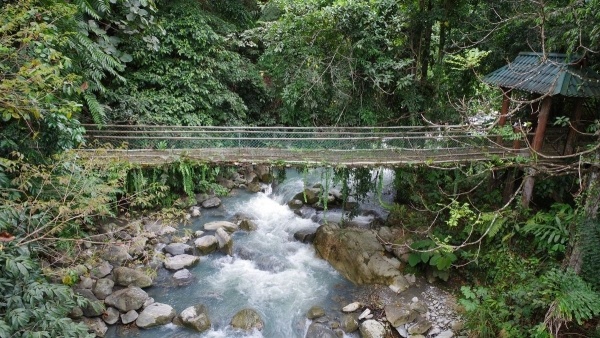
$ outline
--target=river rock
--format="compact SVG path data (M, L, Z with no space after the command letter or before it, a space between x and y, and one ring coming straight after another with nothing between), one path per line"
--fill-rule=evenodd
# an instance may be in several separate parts
M224 221L216 221L212 222L209 222L204 224L204 230L207 231L215 231L219 229L220 228L222 228L229 232L233 232L237 230L238 230L238 225L232 222Z
M363 322L360 326L361 338L385 338L386 332L385 326L381 323L375 320L370 319Z
M136 325L141 328L146 328L163 325L170 323L176 315L175 310L170 306L166 304L160 303L153 303L144 309L139 315L136 321Z
M200 253L205 255L210 253L216 250L218 246L218 241L216 237L212 235L207 235L209 236L204 236L196 239L194 243L195 247L200 251Z
M200 194L196 194L195 197L197 204L201 204L205 201L212 197L214 197L214 195L210 195L205 193L198 193Z
M200 207L196 206L192 206L190 209L190 216L193 217L200 217L201 215Z
M91 276L96 279L103 278L108 275L112 272L113 267L110 263L106 261L102 261L101 263L91 269Z
M184 326L191 328L199 332L207 331L210 328L211 324L210 320L208 316L208 312L205 306L201 304L189 307L185 309L179 314L179 318Z
M389 304L384 307L385 313L387 319L393 327L398 327L404 324L414 321L417 316L417 313L402 305Z
M300 242L305 243L311 243L314 241L315 235L314 231L306 230L301 230L294 233L294 239L295 239Z
M438 338L450 338L454 337L454 332L451 330L447 330L440 333L435 337Z
M132 256L128 253L128 249L126 246L116 245L110 245L100 252L100 257L107 261L114 266L121 266L124 262L132 259Z
M291 199L294 200L298 200L306 204L312 205L318 202L320 197L320 189L316 188L306 188L308 189L304 189L304 191L297 194Z
M77 286L78 288L83 289L92 289L94 285L94 280L88 277L82 276L84 277L80 277L80 281Z
M316 251L338 271L348 279L357 284L380 284L389 285L393 283L395 278L401 275L399 268L401 263L398 260L385 257L385 251L382 245L378 241L376 232L367 229L355 228L346 228L342 229L331 225L326 224L319 227L316 233L314 244Z
M393 291L397 293L401 293L409 288L410 284L404 276L400 275L396 276L395 276L392 282L389 286L389 288Z
M170 254L174 256L189 253L193 250L191 246L184 243L172 243L167 245L163 248L163 251Z
M230 235L222 228L218 228L216 232L216 236L218 243L219 248L225 253L231 256L233 253L233 242Z
M305 336L305 338L338 338L334 331L323 323L314 322L309 325L309 327Z
M288 207L292 210L299 210L304 204L301 200L297 199L293 199L287 203Z
M102 315L102 318L106 324L112 325L116 323L119 319L120 314L118 310L112 307L108 307L104 312Z
M371 315L371 310L368 308L367 308L359 315L358 320L362 320L363 319L368 318L369 315Z
M184 284L188 282L192 279L193 279L193 276L189 270L185 269L181 269L174 273L173 278L178 284Z
M93 289L93 293L98 299L103 300L113 292L114 282L113 280L106 278L102 278L97 280L96 284Z
M146 244L147 244L148 238L143 236L137 236L132 238L128 249L128 253L133 257L137 257L142 255L144 253Z
M341 323L342 330L347 333L351 333L356 331L359 327L359 323L355 315L351 314L346 314L342 316Z
M322 307L318 306L314 306L310 308L307 313L307 318L312 320L313 319L321 317L325 315L325 311Z
M354 302L352 303L347 305L342 308L342 311L347 313L349 312L353 312L357 310L361 307L361 303L359 302Z
M130 287L117 291L112 294L105 299L105 304L116 308L122 312L127 312L131 310L136 310L140 309L145 302L149 297L145 291L138 287L130 286Z
M86 306L81 308L85 317L96 317L102 315L104 308L104 304L95 296L91 290L87 289L76 289L75 292L80 295L89 300L89 302Z
M413 325L408 328L408 333L412 335L424 334L430 329L432 325L429 321L424 319L420 319Z
M417 301L410 304L410 309L422 314L424 314L428 311L428 307L427 306L424 302L420 301Z
M234 315L231 321L230 325L234 328L243 330L248 331L255 329L259 330L259 331L263 329L264 323L262 319L256 310L250 309L243 309Z
M96 336L97 337L105 337L106 333L108 329L107 325L105 324L103 320L97 317L95 318L85 318L85 316L82 320L85 325L89 328L89 331L93 332Z
M273 178L269 167L265 165L259 165L255 166L254 171L258 177L260 181L264 182L265 183L269 183L271 182Z
M121 322L125 325L126 325L133 322L138 318L139 314L134 310L131 310L123 314L121 314Z
M167 226L163 226L156 234L159 236L169 235L173 234L177 232L177 229L169 225L165 225Z
M258 229L258 227L256 223L251 220L245 219L241 221L239 225L239 228L246 231L254 231Z
M245 175L245 183L249 184L253 183L257 183L259 182L259 178L257 174L255 172L251 171L252 172L247 172Z
M152 286L152 279L141 270L133 269L125 267L118 267L113 270L113 277L116 285L125 286L134 286L142 288Z
M193 266L199 262L200 258L196 256L185 254L179 255L166 258L164 262L165 269L174 270L178 270L189 267Z
M202 207L207 209L210 208L216 208L220 206L221 205L221 201L218 197L214 196L216 197L212 197L202 202Z

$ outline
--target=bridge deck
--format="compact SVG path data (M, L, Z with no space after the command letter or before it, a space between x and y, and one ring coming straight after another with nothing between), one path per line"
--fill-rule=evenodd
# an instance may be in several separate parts
M369 165L385 165L390 166L423 163L437 163L466 162L531 156L530 149L514 150L512 141L497 143L498 137L485 128L461 125L451 126L381 127L322 127L316 128L296 127L213 127L116 125L107 126L86 125L86 136L89 149L77 150L81 157L102 160L119 160L146 165L174 162L184 158L206 162L221 163L258 163L323 164L354 166ZM523 139L526 135L515 135Z
M79 150L78 152L81 157L103 161L107 160L126 161L144 166L174 162L183 159L195 160L205 162L234 164L238 163L273 164L277 163L296 164L328 164L348 166L393 166L428 163L432 164L465 162L469 162L521 156L530 156L527 150L515 151L499 148L477 149L423 149L418 151L407 149L336 150L303 150L268 148L203 148L201 149L171 149L167 150L147 149L140 149L130 150L124 149L92 150Z

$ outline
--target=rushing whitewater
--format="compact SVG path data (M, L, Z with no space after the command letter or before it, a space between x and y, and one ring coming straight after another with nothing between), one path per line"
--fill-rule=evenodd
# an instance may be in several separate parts
M305 316L310 307L317 305L325 308L328 313L336 312L351 299L349 295L355 288L323 260L318 258L312 246L295 241L292 236L299 230L316 230L318 224L308 219L303 219L294 214L284 203L304 187L303 179L296 177L290 177L272 192L252 194L241 192L234 196L223 199L223 208L203 211L202 217L194 222L191 231L202 230L202 224L210 221L228 219L240 212L258 225L258 230L250 232L239 231L233 234L234 256L228 256L218 253L202 257L200 264L190 270L195 277L191 284L183 286L171 286L170 281L171 273L163 270L158 279L158 285L148 290L149 295L159 302L173 306L178 313L188 307L201 303L207 307L212 324L211 329L201 334L171 324L159 328L141 331L140 335L144 337L257 337L304 337L309 323ZM229 323L234 314L243 308L253 308L260 313L265 324L262 332L243 332L230 329Z

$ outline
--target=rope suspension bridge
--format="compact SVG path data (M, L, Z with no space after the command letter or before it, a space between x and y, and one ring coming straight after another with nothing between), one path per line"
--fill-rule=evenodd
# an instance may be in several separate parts
M497 135L491 135L488 129L464 125L425 126L407 127L218 127L128 125L83 125L86 129L87 148L80 151L82 156L91 158L125 160L136 163L150 165L176 161L183 158L216 163L251 163L326 164L356 166L400 165L426 163L469 162L531 155L528 149L513 149L512 145L499 144Z

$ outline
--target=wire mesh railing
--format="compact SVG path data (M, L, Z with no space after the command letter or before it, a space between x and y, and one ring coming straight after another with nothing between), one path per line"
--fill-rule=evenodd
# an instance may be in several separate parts
M92 148L153 149L191 149L214 148L255 148L295 150L374 150L378 149L419 150L442 150L484 148L497 147L495 137L488 137L487 129L476 129L471 126L457 125L443 126L391 127L223 127L205 126L201 127L185 126L117 125L84 125L86 129L87 147Z

